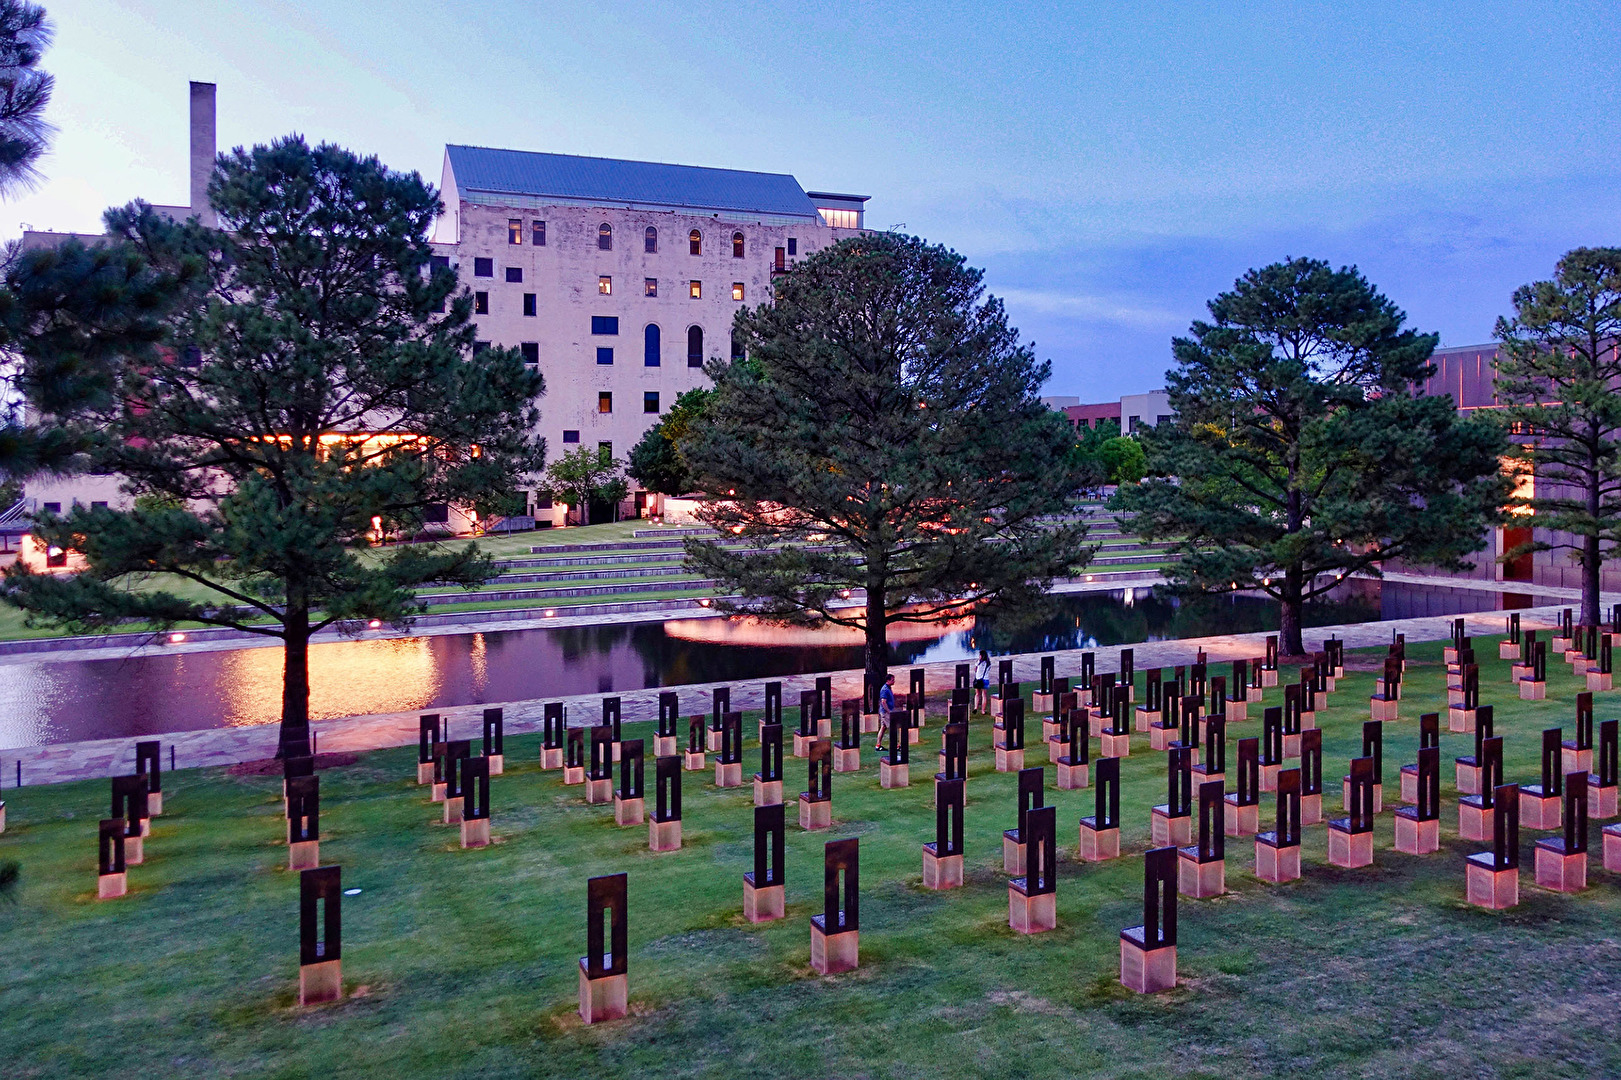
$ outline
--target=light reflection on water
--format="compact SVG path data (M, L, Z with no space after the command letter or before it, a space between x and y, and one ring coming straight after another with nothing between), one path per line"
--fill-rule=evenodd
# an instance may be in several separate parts
M319 718L565 696L860 667L860 636L845 632L784 630L731 625L713 619L525 630L317 644L311 647L311 715ZM282 654L277 648L192 653L156 653L115 660L23 662L0 667L0 747L271 723L280 714ZM1276 606L1249 596L1180 602L1141 586L1127 591L1058 596L1049 609L965 620L945 627L908 627L892 640L892 664L970 659L981 647L996 655L1266 630L1276 626ZM1330 601L1307 608L1309 626L1554 603L1546 597L1506 596L1478 591L1356 582Z

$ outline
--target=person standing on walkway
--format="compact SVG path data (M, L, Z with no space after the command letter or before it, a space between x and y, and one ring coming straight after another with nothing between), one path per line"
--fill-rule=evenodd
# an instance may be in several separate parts
M975 698L974 708L976 712L989 713L990 709L989 681L991 668L991 662L987 651L981 649L976 667L974 680Z
M895 681L895 675L891 673L887 677L885 683L881 688L878 695L878 705L879 725L875 749L880 750L885 750L884 742L890 727L890 716L896 706L896 701L893 689Z

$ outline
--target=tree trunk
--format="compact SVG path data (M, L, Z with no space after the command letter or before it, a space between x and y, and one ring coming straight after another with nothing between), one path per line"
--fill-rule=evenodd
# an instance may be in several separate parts
M1302 574L1300 568L1291 568L1286 571L1284 585L1280 599L1280 654L1291 656L1305 655L1302 634L1303 589Z
M308 657L310 622L307 602L302 599L293 600L294 592L289 590L289 601L284 617L284 675L282 717L277 757L284 757L290 744L308 745L309 701L309 678Z

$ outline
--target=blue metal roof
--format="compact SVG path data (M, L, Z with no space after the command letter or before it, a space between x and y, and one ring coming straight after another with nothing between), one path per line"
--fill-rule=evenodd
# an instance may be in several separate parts
M792 175L453 145L446 147L458 192L538 197L646 207L651 206L817 218L816 207Z

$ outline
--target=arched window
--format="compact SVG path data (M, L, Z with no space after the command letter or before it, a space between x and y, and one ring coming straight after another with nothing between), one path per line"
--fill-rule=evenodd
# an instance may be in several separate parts
M700 231L694 228L689 234L689 242L690 254L696 256L701 254L701 248L702 240Z
M648 367L656 367L661 366L661 354L660 330L657 324L647 324L644 333L644 365Z
M700 326L692 325L687 332L687 358L688 366L694 368L702 367L703 361L703 331Z
M608 223L604 222L599 225L598 236L598 245L601 250L612 250L612 226Z
M745 240L743 232L734 232L732 239L732 249L734 258L745 258Z
M657 253L657 228L649 226L645 231L644 242L644 249L646 253Z

